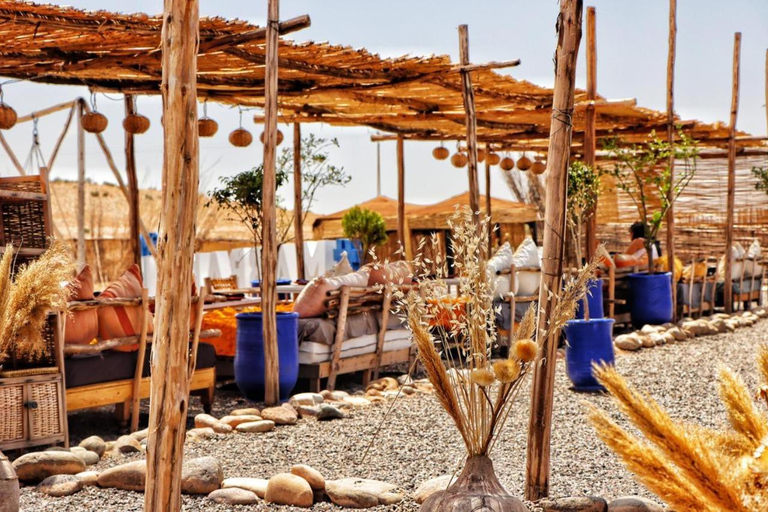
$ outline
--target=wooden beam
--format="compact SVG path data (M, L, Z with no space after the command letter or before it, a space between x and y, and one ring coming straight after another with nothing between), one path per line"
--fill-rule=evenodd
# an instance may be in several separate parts
M582 31L582 0L561 0L558 21L558 41L556 55L556 68L550 141L547 163L547 191L544 228L544 239L537 333L541 333L549 323L562 285L566 212L566 203L569 159L572 128L570 115L573 110L576 73L576 63ZM551 331L545 340L537 339L541 346L539 358L534 366L531 410L527 450L527 465L525 487L525 497L530 501L536 501L548 495L550 470L550 444L555 374L559 333Z
M267 36L267 27L261 27L254 30L236 34L221 36L201 42L198 51L198 55L215 51L230 47L264 40ZM286 35L307 28L312 24L309 15L301 15L279 23L277 30L280 35Z
M129 209L129 241L134 262L141 266L140 226L139 199L139 190L136 167L134 143L134 134L125 130L125 144L126 174L128 183L129 199L128 197ZM126 117L135 114L134 95L125 95L124 100ZM147 240L147 244L151 244L151 240Z
M486 143L485 150L485 204L486 209L485 213L488 220L488 250L487 255L490 257L493 253L493 236L494 224L492 220L491 188L491 166L488 157L492 151L490 146Z
M78 109L78 102L76 101L70 103L70 108L69 113L62 130L55 144L48 161L47 166L49 172L51 172L61 146L70 126L75 113Z
M301 163L302 165L301 150L302 145L301 136L301 127L299 123L293 123L293 144L294 188L294 238L296 250L297 272L298 279L305 280L303 222L304 222L302 198L303 192Z
M150 411L145 499L145 512L168 512L181 510L181 484L183 449L188 408L188 389L189 329L196 216L199 191L199 151L196 80L199 31L199 0L165 0L161 41L162 49L163 134L164 144L162 202L159 237L158 286L151 365Z
M18 117L16 124L24 123L36 119L64 110L73 108L77 104L77 100L59 104L37 111L32 112L29 114L22 116Z
M587 101L585 121L584 144L584 163L595 170L596 131L597 66L596 35L596 7L588 7L587 11L586 50L587 64ZM587 214L587 220L585 228L585 239L586 247L585 254L588 261L592 259L597 248L597 200L591 210ZM571 242L578 243L578 239ZM581 261L576 263L581 266Z
M265 367L265 404L276 405L279 401L279 372L276 319L276 278L277 256L276 223L276 157L277 135L278 93L278 34L277 25L279 18L279 0L268 0L267 34L266 41L265 98L264 161L263 192L262 203L263 207L262 234L262 272L260 285L262 296L264 355Z
M79 99L77 131L77 162L78 176L77 199L77 212L76 216L77 226L77 259L79 270L83 268L86 263L85 224L85 132L82 123L82 118L85 112L83 106L85 100Z
M729 126L728 165L728 174L726 216L725 265L724 304L726 313L732 313L733 307L733 277L732 273L733 259L733 254L732 250L734 235L735 185L736 146L735 142L737 118L739 102L741 32L736 32L734 36L732 79L732 93Z
M480 211L479 200L477 137L477 117L475 108L474 95L470 71L466 69L461 69L462 94L465 112L466 134L466 140L468 159L469 204L474 220L478 224ZM460 25L458 29L459 33L459 44L460 64L468 67L470 63L468 34L468 25Z
M12 149L5 138L2 132L0 130L0 143L3 147L11 160L18 173L22 176L26 175L26 172L23 167L20 163Z
M674 207L673 203L675 194L674 186L675 180L675 153L674 149L675 137L674 92L674 81L677 23L676 24L677 0L669 0L669 23L668 46L666 111L667 115L667 139L672 149L668 159L669 181L669 189L667 193L667 199L669 206L666 216L667 231L666 238L667 259L669 268L673 276L671 290L673 310L673 322L676 321L677 311L677 284L674 280L675 256L675 239L674 234L675 228Z
M765 74L765 90L766 112L766 118L767 126L766 124L767 132L765 133L768 133L768 48L766 51Z
M397 137L397 184L398 190L397 221L397 230L398 240L402 246L403 250L405 249L406 239L405 214L405 174L404 151L404 140L402 136Z

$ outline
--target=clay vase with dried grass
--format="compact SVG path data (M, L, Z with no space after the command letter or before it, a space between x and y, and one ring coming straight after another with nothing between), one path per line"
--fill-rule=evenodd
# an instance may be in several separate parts
M521 500L510 495L499 482L495 474L492 461L488 456L476 455L467 459L464 468L455 481L446 491L433 494L421 505L420 512L527 512L527 508Z
M18 478L12 464L4 454L0 451L0 512L19 512L19 495L20 491Z

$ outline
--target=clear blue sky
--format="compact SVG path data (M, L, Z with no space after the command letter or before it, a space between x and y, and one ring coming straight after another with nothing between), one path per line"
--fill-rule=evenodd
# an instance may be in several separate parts
M313 23L309 29L292 35L297 41L316 40L367 48L384 56L446 54L457 60L457 25L469 24L472 62L521 58L522 64L511 72L516 77L551 87L553 80L554 25L558 9L557 0L434 1L283 0L281 19L309 13ZM679 0L676 82L676 110L682 117L713 121L729 118L733 32L743 32L741 104L738 127L754 134L766 134L765 89L765 53L768 46L768 2L764 0ZM662 110L665 106L668 5L667 0L597 0L587 3L597 8L598 92L609 98L637 98L639 105ZM316 211L331 212L367 199L375 195L375 144L369 141L373 130L310 125L318 135L338 137L342 148L333 154L334 163L344 166L354 178L345 189L328 189L319 194ZM466 190L466 173L431 158L432 143L406 143L406 200L419 203L435 201ZM227 134L237 126L237 112L228 107L209 105L209 113L221 126L216 138L201 140L201 167L204 185L214 185L220 175L231 175L262 161L262 147L258 140L247 149L233 148L227 141ZM159 98L139 98L139 111L152 119L152 129L137 139L138 163L141 185L159 187L162 161ZM21 114L88 93L85 88L18 83L5 87L5 100ZM202 14L239 18L263 25L267 0L202 0ZM98 106L111 120L105 135L119 165L123 167L121 122L123 105L121 98L98 95ZM80 8L156 13L162 10L161 1L69 0L67 4ZM53 172L53 177L76 178L74 129L65 142ZM111 176L92 136L87 139L87 175L97 181L111 181ZM394 144L382 142L383 194L396 196ZM40 121L43 152L48 156L64 121L65 112ZM7 134L20 160L25 160L31 141L31 124L24 124ZM496 196L511 198L499 170L494 170L492 190ZM16 173L5 155L0 153L0 175ZM578 86L584 87L584 53L581 49ZM256 135L262 130L245 115L245 125ZM287 136L290 127L280 126Z

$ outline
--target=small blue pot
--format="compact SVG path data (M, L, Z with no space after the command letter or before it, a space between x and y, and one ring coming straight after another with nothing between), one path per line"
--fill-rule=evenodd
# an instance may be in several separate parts
M630 296L630 307L632 323L635 328L642 328L645 324L660 325L673 321L672 287L672 276L670 272L655 274L639 273L629 274Z
M589 281L586 298L589 308L589 313L590 319L604 318L603 295L603 280L598 278ZM578 304L575 319L584 319L584 308L583 306L584 298Z
M261 311L251 313L240 313L236 315L237 323L236 348L234 365L235 381L241 393L250 400L259 401L264 400L265 368L263 334L263 320ZM288 312L277 312L277 334L279 369L280 397L284 400L290 397L298 379L299 368L298 351L298 313Z
M566 348L566 372L576 391L604 391L603 387L597 382L592 372L592 363L614 364L615 357L612 336L612 330L615 319L607 318L598 318L587 320L572 320L566 323L564 330L568 344Z

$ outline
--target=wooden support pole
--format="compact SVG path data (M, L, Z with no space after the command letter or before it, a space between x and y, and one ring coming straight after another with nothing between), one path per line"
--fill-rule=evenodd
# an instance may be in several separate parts
M668 265L673 277L671 289L673 312L673 321L676 321L677 313L677 285L674 279L675 245L675 225L673 201L675 194L674 188L675 176L674 166L675 162L675 153L674 149L675 137L674 114L674 76L676 49L676 38L677 26L676 22L677 0L669 0L669 25L668 48L667 79L667 96L666 100L667 114L667 132L668 142L672 149L668 158L669 176L669 189L667 193L667 199L670 205L666 215L666 244Z
M766 124L767 131L768 129L768 48L766 51L765 74L765 90L766 112L766 119L767 125ZM766 132L768 135L768 131Z
M77 161L78 177L77 200L77 262L80 269L86 264L85 227L85 133L82 124L82 117L84 114L84 100L80 99L78 110L77 139Z
M145 512L178 512L181 507L181 484L183 449L188 408L189 319L190 315L196 216L199 191L199 146L197 122L197 47L199 40L199 0L165 0L161 38L162 58L163 131L164 147L162 186L162 204L159 236L158 289L155 313L154 340L151 361L150 410L145 498Z
M732 273L733 259L733 254L732 250L734 234L735 186L736 132L737 117L739 102L741 33L736 31L734 38L732 77L732 96L729 125L728 158L728 174L726 220L725 276L724 291L724 304L726 313L731 313L733 309L733 277Z
M129 196L128 200L129 206L129 240L131 251L133 255L134 263L141 265L140 227L139 198L139 191L136 166L134 143L134 134L125 130L125 145L126 173L128 184ZM125 95L124 99L125 105L125 117L135 114L134 95ZM150 239L146 243L151 244Z
M402 135L397 136L397 182L398 190L397 221L397 231L398 239L404 252L406 243L405 212L405 181L404 144L404 139ZM405 253L400 257L405 258Z
M304 248L303 223L304 220L302 199L303 191L302 183L301 132L301 124L297 122L293 124L294 132L293 136L294 196L294 238L296 250L297 273L298 279L305 280Z
M561 0L558 21L558 41L556 55L556 70L547 166L547 191L544 228L544 239L537 333L537 338L541 346L539 359L534 367L531 412L529 426L525 491L526 500L534 501L548 496L550 468L550 443L557 347L560 333L550 333L544 341L538 338L550 321L562 283L566 226L566 203L569 162L577 59L582 29L582 0Z
M278 42L279 0L268 0L265 73L265 122L263 194L262 249L261 259L262 263L261 288L262 300L265 373L265 403L270 406L279 403L279 373L276 319L276 278L277 256L276 223L276 164L278 92Z
M490 145L486 144L485 152L486 156L485 161L485 190L486 216L488 219L488 257L493 253L493 236L494 224L492 220L491 188L491 166L489 162L488 156L491 152L491 148Z
M26 175L26 171L20 163L18 159L2 133L0 131L0 143L3 147L11 160L18 173L22 176Z
M480 210L479 199L477 142L477 120L474 99L474 93L469 69L462 68L461 73L463 103L464 103L467 140L469 192L469 204L476 223L478 222ZM458 29L459 33L459 44L460 64L467 67L470 63L468 35L468 25L460 25Z
M55 144L48 161L47 166L49 172L52 171L54 164L64 139L68 131L75 113L78 109L77 102L72 102L71 107L63 128Z
M584 142L584 163L594 169L596 162L595 156L596 150L596 107L594 103L597 98L597 63L596 40L596 7L588 7L586 21L587 26L586 35L587 79L587 98L588 104L586 108ZM587 217L585 229L585 237L586 249L584 253L588 261L592 259L597 247L597 201ZM575 239L573 243L578 243Z

